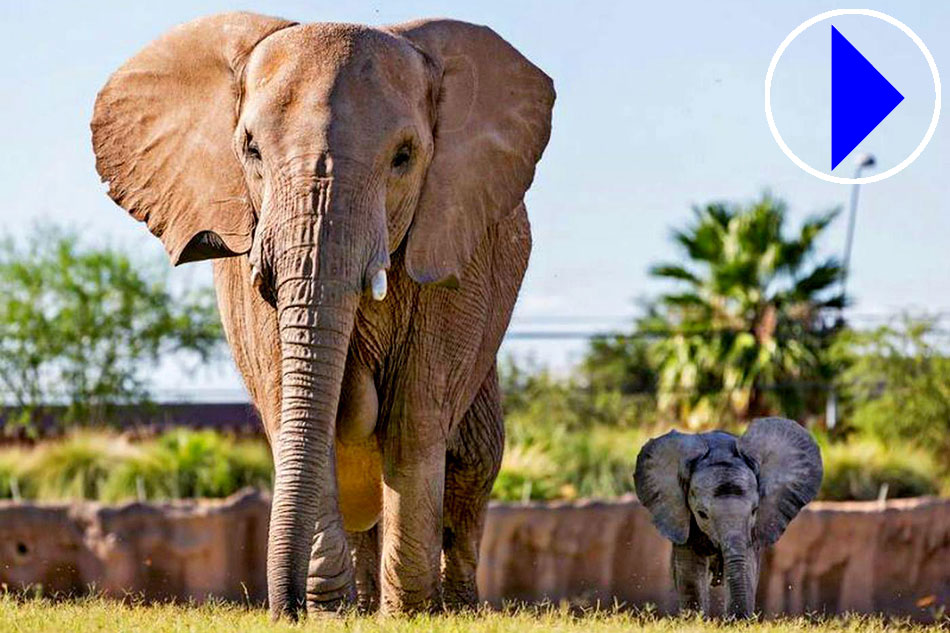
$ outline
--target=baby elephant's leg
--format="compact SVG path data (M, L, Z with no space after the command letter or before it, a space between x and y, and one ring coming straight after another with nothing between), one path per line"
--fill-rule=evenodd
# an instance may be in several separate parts
M674 545L672 553L672 573L679 600L679 607L681 611L690 610L700 610L708 613L710 576L709 569L709 557L696 554L689 546Z

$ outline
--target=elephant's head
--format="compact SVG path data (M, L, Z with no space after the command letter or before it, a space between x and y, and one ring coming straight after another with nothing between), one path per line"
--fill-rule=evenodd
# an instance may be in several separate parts
M344 553L333 462L333 434L344 364L360 297L385 298L390 254L401 247L407 272L418 283L464 284L463 269L488 228L520 204L549 135L554 92L550 79L489 28L448 20L426 20L380 29L340 24L302 24L239 12L208 17L174 28L129 60L110 79L97 98L92 127L97 166L112 198L161 239L173 263L238 255L250 257L252 281L276 308L282 352L282 403L268 559L271 613L295 615L304 600L308 561L315 521L334 527Z
M795 422L779 418L764 418L752 422L743 436L737 438L727 433L684 434L672 431L647 443L638 456L635 475L636 490L641 501L651 513L654 523L663 535L678 545L706 541L721 553L729 599L728 610L734 616L748 616L753 612L759 550L775 542L804 505L817 495L824 472L819 448L808 432Z

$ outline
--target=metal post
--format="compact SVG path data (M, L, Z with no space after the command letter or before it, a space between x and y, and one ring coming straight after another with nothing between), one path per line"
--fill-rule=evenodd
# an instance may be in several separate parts
M856 221L860 184L856 183L852 185L850 200L848 224L846 238L845 248L842 262L841 291L843 297L846 293L847 281L850 270L850 262ZM854 178L859 178L864 168L874 166L876 162L875 156L868 154L864 154L858 157L854 174Z
M852 185L849 207L849 213L844 254L842 260L841 281L840 285L842 298L846 296L847 282L850 269L850 262L854 236L858 203L860 184L856 183ZM838 409L838 399L833 384L830 384L826 402L825 423L828 430L832 429L837 425ZM864 168L875 166L876 160L872 154L863 154L858 157L855 163L854 178L859 178ZM843 305L838 314L838 324L843 326Z

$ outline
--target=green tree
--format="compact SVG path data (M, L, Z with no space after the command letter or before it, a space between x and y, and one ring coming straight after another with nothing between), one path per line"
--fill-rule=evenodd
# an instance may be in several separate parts
M942 460L950 449L950 359L946 352L946 333L939 328L939 322L936 318L904 319L898 323L885 325L869 332L848 331L836 345L836 349L846 354L849 367L842 375L839 381L849 428L889 444L911 442Z
M213 295L209 288L173 291L167 281L167 265L134 262L128 254L113 248L96 248L83 244L75 233L51 226L40 226L21 244L8 237L0 242L0 401L20 407L29 414L46 405L64 405L71 420L107 414L110 405L142 403L149 398L146 370L166 354L184 352L196 354L204 362L218 349L222 337Z
M652 393L645 393L639 388L627 393L612 385L613 376L598 379L593 384L586 372L557 375L532 361L520 364L511 356L500 358L499 373L508 438L517 438L521 432L522 422L531 427L531 435L541 429L562 428L569 431L587 431L598 426L622 428L637 428L654 422L655 400Z
M837 210L808 218L793 236L786 235L787 209L784 202L766 194L748 206L724 203L713 203L694 209L694 223L673 233L673 240L685 256L685 263L662 263L651 268L651 275L671 282L676 289L661 295L639 326L641 333L658 336L650 351L658 373L659 407L695 428L731 416L741 419L774 411L793 416L802 414L810 398L823 397L820 389L833 375L827 352L837 325L828 322L822 310L842 307L846 300L836 289L842 270L836 258L817 256L817 239L836 217Z

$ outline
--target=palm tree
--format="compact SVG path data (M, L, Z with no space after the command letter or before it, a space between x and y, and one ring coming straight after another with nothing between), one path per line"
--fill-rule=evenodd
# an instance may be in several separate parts
M767 194L747 207L719 202L694 209L695 220L687 229L674 231L673 240L688 257L685 264L663 264L652 267L651 275L673 282L678 290L660 296L640 325L641 330L662 336L652 345L651 352L659 374L658 385L659 406L696 428L727 414L741 419L772 412L798 416L809 401L816 401L832 372L825 353L840 322L828 322L827 309L844 307L846 298L837 290L842 268L835 257L818 258L815 241L837 216L837 210L808 218L793 237L785 237L786 203Z

